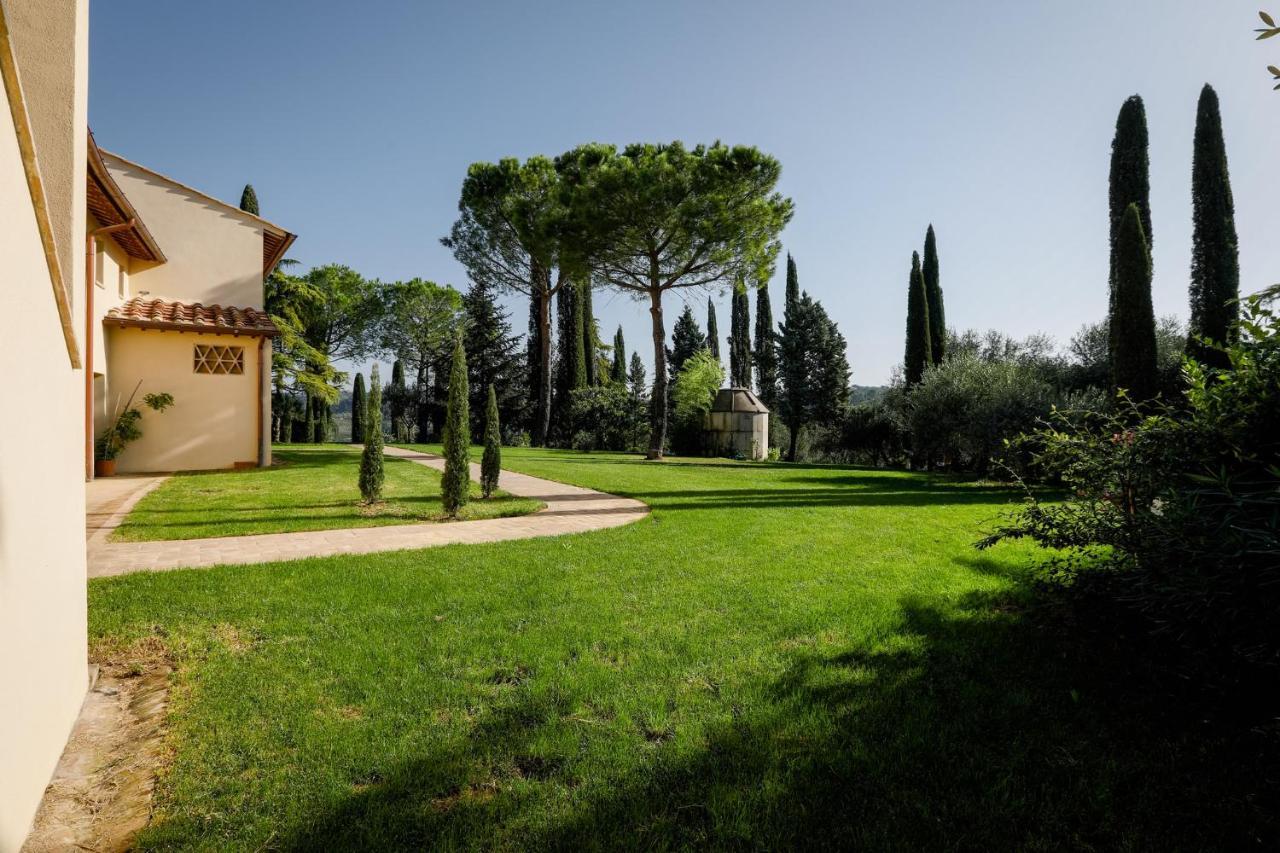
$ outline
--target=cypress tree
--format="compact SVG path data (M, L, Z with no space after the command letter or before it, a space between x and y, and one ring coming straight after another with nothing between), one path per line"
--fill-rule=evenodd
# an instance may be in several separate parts
M932 363L936 365L941 364L945 356L946 329L942 290L940 284L939 265L934 228L930 223L926 233L922 271L926 288L930 333Z
M491 384L488 389L488 396L484 432L484 447L481 468L481 485L483 498L489 499L497 489L501 465L501 433L497 398L494 388Z
M673 329L672 338L672 346L667 358L669 371L672 376L678 375L686 360L705 346L706 339L696 322L690 307L686 304Z
M1212 87L1206 84L1200 94L1194 138L1192 186L1193 206L1193 241L1190 286L1190 313L1188 351L1197 360L1210 366L1224 368L1230 365L1226 353L1200 341L1206 339L1220 345L1230 344L1235 336L1235 324L1238 318L1239 276L1238 242L1234 218L1234 206L1218 98Z
M366 406L366 397L364 380L362 373L357 373L354 380L352 395L352 415L351 444L363 444L365 440Z
M584 386L594 386L601 384L597 375L598 370L596 346L596 323L593 312L591 283L589 278L584 278L579 284L581 308L582 339L584 370Z
M615 334L610 375L610 382L617 384L625 384L627 380L627 366L624 335L620 324Z
M787 309L799 302L800 296L797 268L793 258L788 252L787 259L787 266L786 287L784 297L784 316Z
M761 285L756 292L755 344L754 357L758 396L763 404L772 410L776 404L778 371L776 339L772 317L770 298L767 283ZM788 267L790 272L790 257Z
M1129 204L1117 235L1114 297L1111 318L1111 374L1113 390L1125 389L1130 399L1140 402L1151 399L1156 394L1158 381L1154 314L1151 293L1152 271L1151 259L1142 226L1140 208L1135 204Z
M904 367L905 381L908 388L912 387L921 381L925 369L932 361L932 352L927 291L921 267L919 253L913 252L908 294L906 336Z
M751 353L749 303L749 298L745 286L741 284L733 290L731 307L730 364L730 385L734 387L751 388Z
M240 210L247 212L254 215L259 215L259 206L257 196L252 184L246 184L243 190L239 206Z
M538 389L542 388L542 364L541 360L542 342L542 329L539 319L539 299L535 296L530 298L525 366L526 386L533 405L529 407L523 425L530 430L532 442L536 446L545 443L545 436L540 435L537 420L537 413L540 407L537 400Z
M802 293L786 310L779 338L782 385L780 413L790 432L789 461L796 461L800 436L805 426L815 421L834 419L843 410L848 398L849 371L844 337L819 303Z
M526 399L524 391L527 386L523 372L519 337L513 334L507 311L497 302L492 285L473 282L463 297L462 302L465 319L464 346L469 370L470 408L473 417L472 430L475 435L483 434L483 420L489 385L494 387L503 421L511 423L524 408Z
M711 297L708 297L708 312L706 346L718 363L721 358L721 353L718 334L718 328L716 318L715 307Z
M464 348L460 335L455 341L450 372L443 437L445 465L441 483L444 511L450 516L456 518L461 508L468 502L470 485L469 451L470 445L467 368Z
M404 367L398 358L393 364L391 385L389 391L389 411L391 419L391 434L394 441L401 442L408 440L408 393L405 381Z
M359 489L366 503L373 503L381 500L384 476L382 413L382 397L378 366L375 362L371 371L371 387L366 406L364 447L361 457L359 476Z
M1136 204L1149 254L1153 244L1150 204L1149 144L1144 102L1136 93L1123 103L1118 115L1112 146L1109 181L1109 234L1110 254L1109 277L1109 314L1115 311L1116 272L1119 230L1129 204ZM1108 344L1113 347L1117 344L1114 327Z
M633 352L630 359L628 378L631 396L634 402L640 402L645 398L646 376L646 371L642 360L637 352Z

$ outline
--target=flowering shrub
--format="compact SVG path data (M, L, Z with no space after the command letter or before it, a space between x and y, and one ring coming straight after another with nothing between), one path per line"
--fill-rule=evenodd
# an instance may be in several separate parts
M1239 342L1228 350L1230 368L1211 371L1190 360L1184 364L1187 392L1180 407L1122 406L1119 412L1057 413L1054 426L1021 439L1035 447L1035 461L1069 488L1067 500L1045 503L1032 496L978 546L987 547L1006 538L1029 538L1059 551L1048 565L1053 581L1085 587L1136 607L1157 631L1166 632L1201 649L1216 648L1253 663L1280 664L1280 636L1274 626L1280 606L1280 319L1260 299L1246 301Z

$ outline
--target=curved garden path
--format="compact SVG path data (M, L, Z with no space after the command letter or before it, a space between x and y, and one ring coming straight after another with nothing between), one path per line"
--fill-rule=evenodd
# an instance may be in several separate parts
M494 542L584 532L629 524L649 514L648 506L638 501L504 470L500 474L499 487L512 495L537 499L546 505L543 510L523 516L447 523L427 523L229 537L143 542L109 542L109 535L140 499L166 479L162 476L122 478L91 484L88 512L88 575L92 578L136 572L232 564L249 564L314 557L426 548L449 544ZM444 458L423 452L387 446L384 453L443 471ZM472 478L479 479L479 466L472 463Z

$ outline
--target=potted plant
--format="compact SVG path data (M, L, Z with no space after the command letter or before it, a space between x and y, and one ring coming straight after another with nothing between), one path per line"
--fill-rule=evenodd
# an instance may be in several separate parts
M115 475L116 459L128 444L141 437L142 433L139 424L143 413L132 405L141 384L140 380L125 404L117 413L111 425L95 442L95 477L108 477ZM143 403L155 412L162 412L175 403L172 395L164 392L144 394Z

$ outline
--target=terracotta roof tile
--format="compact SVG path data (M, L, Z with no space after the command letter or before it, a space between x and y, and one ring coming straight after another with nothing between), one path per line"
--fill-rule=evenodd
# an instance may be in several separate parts
M261 310L217 305L190 304L153 298L135 297L107 312L103 323L127 327L167 329L218 334L277 335L278 331L268 314Z

